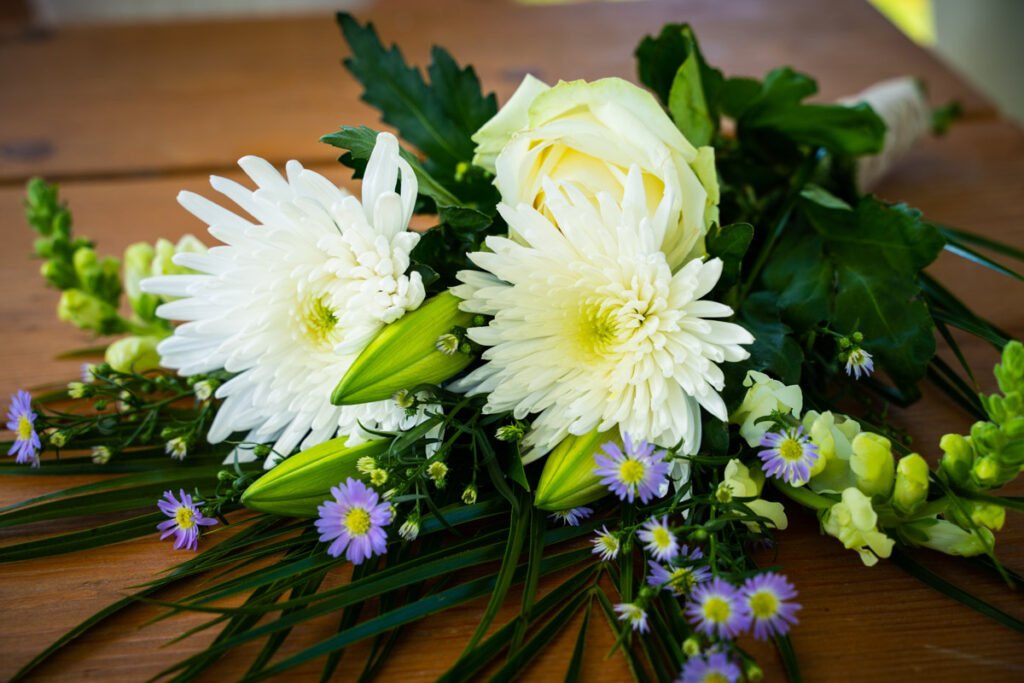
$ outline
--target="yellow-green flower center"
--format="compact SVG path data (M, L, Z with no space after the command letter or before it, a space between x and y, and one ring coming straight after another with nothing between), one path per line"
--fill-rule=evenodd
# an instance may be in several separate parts
M676 569L670 574L669 584L676 592L683 593L688 592L694 583L691 569L687 567L681 567Z
M609 352L617 344L620 327L620 320L613 305L607 301L589 301L581 306L579 320L579 343L581 348L592 355L601 356Z
M304 335L316 346L326 346L331 343L333 334L338 323L336 312L326 303L326 296L308 299L301 311L301 324Z
M781 457L787 461L797 461L802 459L804 455L802 444L797 440L793 438L786 438L780 445L778 449Z
M730 617L731 611L731 606L728 601L720 597L712 596L706 600L703 606L704 617L710 622L718 624L727 622Z
M670 546L673 540L671 535L668 530L663 527L659 526L653 529L651 538L654 545L660 549L666 548Z
M371 519L369 514L365 509L357 507L352 507L346 514L343 522L350 536L361 536L365 534L369 531L371 524Z
M779 602L776 596L770 592L766 591L759 591L752 596L749 601L750 609L756 619L769 619L777 614L779 606Z
M175 513L175 520L179 529L187 530L195 526L194 515L193 511L189 507L180 506Z
M619 473L620 479L626 486L635 486L642 482L646 473L646 469L643 463L637 460L630 458L621 463Z
M600 543L604 549L611 553L617 553L619 546L618 538L610 535L600 537Z
M721 673L716 671L713 671L706 674L703 679L702 683L729 683L728 679Z
M33 425L30 419L27 416L23 415L19 417L17 432L19 440L25 441L29 440L33 432Z

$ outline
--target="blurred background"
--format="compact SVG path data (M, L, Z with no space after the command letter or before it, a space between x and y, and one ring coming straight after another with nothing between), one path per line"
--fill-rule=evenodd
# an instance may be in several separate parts
M872 4L914 41L933 50L998 106L1004 115L1018 122L1024 122L1024 93L1019 72L1024 60L1024 43L1017 35L1024 24L1024 0L862 0ZM342 9L356 10L371 4L373 0L3 0L0 4L0 15L10 20L28 21L40 26L61 26L78 24L175 21L189 19L235 18L319 13ZM640 0L515 0L523 4L582 4L586 2L644 2Z

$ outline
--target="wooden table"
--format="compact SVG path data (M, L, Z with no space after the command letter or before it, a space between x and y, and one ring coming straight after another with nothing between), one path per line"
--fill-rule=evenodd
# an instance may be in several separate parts
M75 376L76 364L51 360L57 352L88 343L88 338L54 319L55 293L42 287L21 215L23 183L34 174L60 180L81 231L99 240L101 250L117 254L130 242L200 230L200 225L174 203L179 188L204 191L208 173L233 174L233 160L252 152L279 164L296 157L340 182L348 182L331 149L316 140L341 124L377 123L374 113L358 101L359 87L337 63L345 51L330 16L287 20L71 29L51 32L0 24L0 199L2 318L9 332L0 350L0 392ZM380 2L367 9L387 41L398 41L407 56L422 63L432 42L450 47L460 60L475 63L485 84L505 100L526 71L548 80L633 75L632 51L639 38L669 20L694 23L708 60L728 73L760 75L772 66L788 64L819 77L824 100L854 92L879 79L908 73L924 77L936 102L960 98L968 114L946 139L926 141L880 188L880 194L922 208L931 218L1016 243L1024 243L1024 133L999 118L993 107L930 55L914 46L860 0L764 2L644 2L556 7L520 7L509 2ZM1021 680L1024 675L1022 638L925 587L890 564L864 569L854 553L819 535L813 517L794 510L792 529L783 535L778 558L799 588L804 609L793 637L807 681L896 680ZM181 557L153 537L104 549L0 567L0 679L10 674L63 631ZM185 617L138 630L153 611L140 606L81 639L37 672L39 680L141 680L207 642L201 638L161 649L163 642L198 620ZM386 680L430 681L457 656L479 617L483 604L477 601L415 626L387 664ZM1019 338L1024 335L1020 285L945 255L933 269L967 300ZM967 421L935 392L898 419L933 458L939 434L966 428ZM922 555L943 573L1019 617L1024 616L1020 593L946 558ZM597 618L588 643L584 680L615 681L628 678L622 657L604 658L613 636ZM561 680L573 645L571 628L532 667L529 680ZM1013 516L998 540L1005 563L1024 571L1024 524ZM57 481L29 478L2 482L0 506L43 492ZM966 354L984 370L997 358L993 349L969 341ZM771 680L782 680L780 665L770 647L754 647ZM331 622L311 624L286 650L327 635ZM218 678L235 679L245 660L224 661Z

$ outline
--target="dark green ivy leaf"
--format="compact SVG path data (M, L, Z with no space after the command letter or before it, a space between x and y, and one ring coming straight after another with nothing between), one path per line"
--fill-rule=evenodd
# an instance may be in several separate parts
M808 330L830 318L834 288L834 266L824 253L824 238L805 229L787 233L776 247L776 256L768 261L763 273L763 279L766 286L779 294L778 303L784 319L800 331Z
M745 132L770 131L788 138L795 143L823 147L837 153L854 156L879 152L882 147L886 127L880 117L867 105L862 103L852 106L836 105L802 104L802 100L816 92L817 86L814 80L787 67L771 71L762 83L760 92L754 97L748 80L727 87L729 109L738 117L740 136Z
M761 291L748 296L740 309L738 320L755 338L755 342L747 347L751 354L745 369L768 370L786 384L795 384L799 382L803 357L803 352L792 335L790 328L781 321L777 295L768 291Z

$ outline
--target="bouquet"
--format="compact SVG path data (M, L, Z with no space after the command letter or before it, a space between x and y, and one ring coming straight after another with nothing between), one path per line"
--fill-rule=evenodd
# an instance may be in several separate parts
M373 27L342 13L338 21L352 53L345 63L392 132L347 126L322 136L361 183L358 197L291 160L282 173L256 156L239 160L253 187L214 176L219 201L183 191L179 203L207 226L215 247L194 238L133 244L119 261L72 232L71 215L52 184L33 179L25 204L45 280L60 291L59 318L111 340L67 387L12 397L7 426L14 435L2 473L114 474L0 510L2 526L75 517L82 528L0 547L0 562L50 556L156 533L192 557L71 630L17 673L19 681L69 641L141 600L211 616L193 632L217 629L213 643L158 676L188 680L246 643L262 642L244 679L260 680L318 658L328 679L348 646L371 639L361 678L373 678L407 624L455 605L490 595L474 634L442 680L508 679L520 674L553 637L584 613L565 679L578 681L591 613L606 618L636 680L757 681L764 674L745 644L751 639L775 642L790 679L799 680L799 661L788 633L799 623L798 587L766 559L793 514L816 514L825 538L857 553L866 567L890 560L952 597L1021 632L1023 623L927 570L914 547L968 558L1014 583L1021 578L996 560L996 534L1021 500L993 492L1016 478L1024 463L1024 348L923 270L945 249L1019 281L1018 273L975 250L979 246L1021 260L1020 250L927 219L914 209L875 198L868 190L919 137L949 125L956 107L932 108L912 78L886 82L837 104L808 103L816 82L786 67L758 79L727 77L705 61L690 26L671 24L636 48L640 86L616 78L548 84L528 75L504 106L444 50L435 47L426 75L380 41ZM916 447L889 421L888 408L913 404L926 377L976 421L971 430ZM981 393L952 330L981 338L1002 352L995 394ZM315 645L284 655L279 648L305 620L337 614L338 632ZM500 626L495 620L513 585L523 586L518 615ZM936 354L936 333L949 345L953 363ZM558 580L542 597L537 586L549 574ZM349 565L348 581L330 580Z

